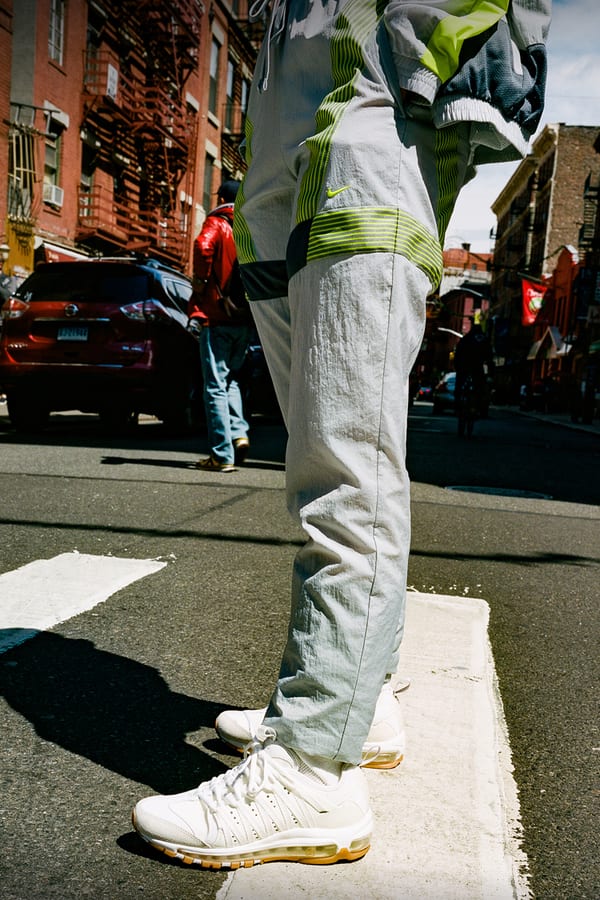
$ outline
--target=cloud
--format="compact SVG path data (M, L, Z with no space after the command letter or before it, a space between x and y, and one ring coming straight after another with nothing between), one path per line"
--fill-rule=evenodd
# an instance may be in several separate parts
M553 18L548 41L548 74L545 110L541 125L558 122L575 125L598 125L600 134L600 3L596 0L553 0ZM491 249L490 232L497 224L490 207L510 178L518 164L510 163L481 167L474 181L463 190L448 229L447 243L456 243L457 236L471 243L474 252L485 252Z

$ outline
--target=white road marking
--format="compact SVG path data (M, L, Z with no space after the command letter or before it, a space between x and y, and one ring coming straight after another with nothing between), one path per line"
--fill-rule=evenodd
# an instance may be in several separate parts
M131 583L162 569L167 563L158 560L121 558L81 554L75 551L44 560L37 560L0 576L0 654L38 633L92 608Z
M393 900L529 900L527 860L521 847L521 825L517 789L513 778L510 745L488 637L489 605L482 599L410 592L407 597L407 617L399 675L411 680L410 688L399 696L406 724L408 752L398 769L386 771L365 770L375 822L372 848L362 861L348 865L304 866L289 862L235 870L218 892L216 900L280 900L283 896L301 900L355 900L363 897Z

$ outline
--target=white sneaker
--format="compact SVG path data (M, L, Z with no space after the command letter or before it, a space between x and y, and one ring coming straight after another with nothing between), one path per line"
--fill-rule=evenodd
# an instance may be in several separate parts
M174 795L149 797L138 802L133 812L133 825L143 839L170 857L211 869L249 867L256 863L284 860L320 864L359 859L369 850L372 822L365 776L358 767L350 767L298 753L271 742L274 732L266 728L261 730L265 739L238 766L190 791Z
M389 680L384 683L378 699L372 724L366 741L363 746L361 767L381 769L394 768L402 761L405 751L405 734L401 709L396 695L399 691L392 688L392 684ZM215 724L216 731L221 740L242 752L254 739L267 711L266 707L261 709L243 710L226 710L217 717Z

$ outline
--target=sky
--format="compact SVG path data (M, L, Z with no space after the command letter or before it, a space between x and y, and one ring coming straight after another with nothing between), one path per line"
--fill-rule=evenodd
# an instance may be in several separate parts
M553 0L553 17L548 40L548 74L545 109L540 127L557 122L572 125L598 125L600 132L600 0ZM493 250L490 232L496 225L496 219L490 208L518 166L518 162L481 166L474 180L463 189L458 201L446 235L446 247L459 246L463 242L470 242L472 251L481 253Z

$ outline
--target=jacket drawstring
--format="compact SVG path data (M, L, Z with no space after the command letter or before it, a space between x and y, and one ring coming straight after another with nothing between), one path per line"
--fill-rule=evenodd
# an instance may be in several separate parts
M271 43L275 41L283 31L285 23L285 0L255 0L249 8L249 17L251 21L258 19L272 1L272 6L265 41L267 45L263 65L262 75L258 84L258 90L262 93L267 90L270 71L270 49Z

